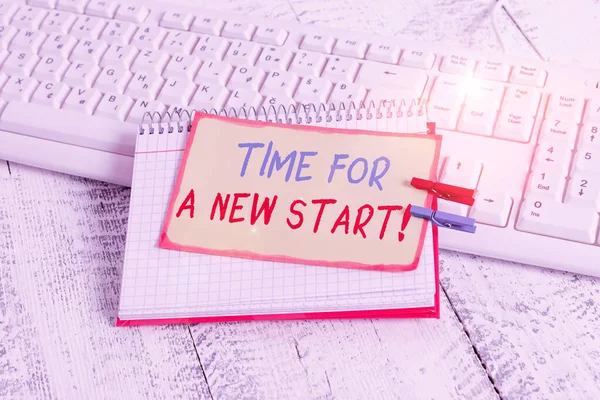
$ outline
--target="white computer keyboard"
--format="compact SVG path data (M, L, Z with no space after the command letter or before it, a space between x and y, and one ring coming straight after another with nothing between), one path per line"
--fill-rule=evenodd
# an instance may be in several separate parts
M473 235L445 229L440 232L440 247L542 266L600 276L600 250L598 234L600 202L600 72L536 61L403 41L374 35L326 29L284 21L263 20L151 2L118 2L110 0L31 0L0 3L0 159L125 185L130 185L135 134L143 113L178 108L237 108L268 104L319 103L420 97L428 101L429 118L437 122L438 131L444 135L440 181L478 190L473 208L443 201L440 209L475 217L479 231Z

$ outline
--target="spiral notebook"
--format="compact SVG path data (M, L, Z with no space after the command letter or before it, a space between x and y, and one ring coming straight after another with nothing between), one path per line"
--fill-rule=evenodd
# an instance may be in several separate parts
M161 234L186 147L195 110L149 116L142 121L137 139L122 282L117 322L118 326L268 319L353 318L438 318L439 314L437 227L426 223L424 243L416 266L409 271L397 272L326 266L307 263L276 261L176 250L159 247ZM423 104L387 102L379 105L367 104L336 109L319 106L239 110L198 110L204 113L242 120L255 120L271 126L281 124L404 134L427 134L427 120ZM433 198L432 209L437 206Z

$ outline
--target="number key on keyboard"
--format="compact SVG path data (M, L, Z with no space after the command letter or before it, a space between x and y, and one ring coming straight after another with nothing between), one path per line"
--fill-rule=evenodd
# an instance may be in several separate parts
M228 48L230 44L228 40L215 36L203 35L199 40L194 50L193 54L202 60L222 60L224 55Z
M600 211L600 176L594 173L578 172L571 176L565 200L566 203L588 208L594 208L598 211Z
M48 16L44 20L41 26L41 30L45 32L49 33L53 32L66 34L70 29L74 23L76 19L76 15L68 12L60 11L51 11Z
M235 66L253 66L256 62L259 55L261 51L261 47L255 43L246 41L234 40L231 44L224 58L224 60Z
M543 139L555 140L562 144L570 149L574 148L578 128L577 123L571 120L545 119L540 132L540 137Z
M71 30L71 35L79 39L97 39L102 31L106 25L106 23L104 19L96 17L81 15L77 20Z
M48 12L42 9L33 7L21 7L17 13L13 16L11 24L12 25L20 29L26 29L30 30L39 28L42 21L46 16Z
M562 173L565 177L568 173L572 154L571 150L562 140L541 139L536 148L533 164L535 166L546 169L553 169Z
M529 176L529 180L527 192L528 195L532 195L538 197L543 196L551 198L556 201L561 201L563 196L566 180L564 172L554 168L546 166L536 166Z
M265 47L261 53L256 65L262 68L266 71L285 71L288 69L290 62L292 58L292 52L285 48L279 47Z
M557 202L547 198L531 196L524 201L516 226L518 230L586 243L594 243L596 239L596 232L598 228L598 214L594 208L584 208L577 206Z
M133 23L113 20L109 22L105 29L103 31L100 39L110 44L126 44L130 42L132 37L136 30L136 27Z
M192 51L198 40L198 38L195 34L188 32L174 31L170 31L162 45L161 49L172 55L176 53L182 52L189 55Z
M600 119L594 123L588 122L583 125L580 132L579 146L580 148L584 146L590 146L595 147L600 146Z
M156 26L141 26L134 35L132 39L131 44L139 48L149 48L158 49L163 42L168 32L164 29Z
M579 172L583 171L587 171L599 174L600 170L600 152L597 147L588 147L584 146L579 148L574 157L573 170Z
M19 8L17 4L11 3L0 3L0 23L4 25L6 25L10 23L11 19L16 12L17 12Z

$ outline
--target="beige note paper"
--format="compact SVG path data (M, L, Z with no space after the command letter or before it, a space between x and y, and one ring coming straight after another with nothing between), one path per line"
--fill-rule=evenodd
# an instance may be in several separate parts
M161 235L160 246L168 249L257 259L342 267L398 271L416 269L422 249L427 221L412 217L405 210L409 204L430 207L431 195L410 185L411 177L435 180L441 140L440 136L419 134L397 134L352 130L340 130L310 126L282 125L226 118L197 113L194 121Z

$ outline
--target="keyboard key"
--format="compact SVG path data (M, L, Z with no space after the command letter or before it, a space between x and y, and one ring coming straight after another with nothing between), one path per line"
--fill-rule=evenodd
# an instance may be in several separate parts
M282 71L286 71L288 68L293 55L292 52L285 48L279 47L265 47L261 53L256 65L261 68L267 71L272 71L277 70Z
M7 25L1 25L0 28L0 47L3 49L8 49L11 41L16 35L19 31L14 27Z
M52 11L43 21L41 26L41 30L47 33L52 33L52 32L65 34L69 32L76 20L76 15L68 12L62 11Z
M15 36L12 40L9 46L9 51L16 51L23 50L35 52L37 53L42 44L45 40L47 36L43 32L34 30L20 30Z
M393 104L398 105L403 101L406 103L411 103L415 96L410 92L387 87L378 87L369 90L364 104L356 104L360 106L375 107L388 107ZM436 119L437 126L440 126L440 121ZM428 111L431 112L432 108L431 106ZM428 116L432 119L431 115Z
M510 82L520 84L528 85L532 86L543 87L545 83L547 74L546 71L539 67L528 65L517 65L512 71L510 78Z
M222 110L230 94L228 90L224 87L215 83L200 84L191 102L190 106L198 110L203 110L201 109L209 110L213 109L218 110Z
M63 109L77 111L89 115L93 114L103 95L96 89L77 86L71 90L63 105Z
M172 12L164 12L159 24L163 27L188 31L191 26L193 20L193 16L191 14L179 12L178 11Z
M588 100L583 120L587 123L592 122L596 122L597 125L600 125L600 98L596 98Z
M56 7L57 9L79 13L84 13L85 7L89 0L59 0Z
M335 38L326 35L316 34L307 34L303 39L300 45L300 49L318 52L323 53L331 53L335 42Z
M600 121L594 123L586 123L582 126L580 135L579 144L579 148L586 146L590 146L594 147L596 146L600 146Z
M366 59L390 64L397 64L401 53L401 50L399 46L393 44L377 42L373 42L369 47L368 51L366 55Z
M249 112L252 107L258 112L258 107L260 107L263 101L263 97L257 92L253 90L247 89L236 89L231 92L226 108L236 110L239 114L243 109Z
M572 121L566 120L550 119L552 120L545 119L541 127L540 136L543 139L555 140L562 144L570 149L574 148L578 127L576 123Z
M118 21L112 20L114 21L110 21L102 33L100 39L110 44L128 44L131 40L133 35L136 31L136 27L133 23L127 22Z
M87 5L85 11L86 14L96 16L108 18L113 18L118 7L117 2L109 0L91 0Z
M145 49L141 49L134 62L131 68L131 72L139 72L143 71L156 74L161 74L166 66L170 59L169 55L165 52L147 48Z
M149 13L148 8L142 5L121 5L118 9L115 18L120 19L118 20L128 21L136 23L140 23L144 21L147 17Z
M461 105L452 102L448 100L435 100L428 102L427 109L429 119L436 122L436 126L442 129L455 130L457 126L459 116L461 109Z
M510 71L510 65L502 62L496 61L479 61L475 69L474 76L485 79L487 79L506 82L508 79Z
M164 84L164 80L161 76L143 71L135 73L126 89L125 94L134 98L139 98L156 99L158 93Z
M60 108L67 95L69 92L69 87L62 83L54 81L44 80L46 81L42 81L33 95L32 102L40 104L45 105L51 106L55 108Z
M584 100L582 97L569 95L557 94L551 94L549 98L546 113L546 118L555 119L566 119L571 120L577 123L581 120L583 110Z
M495 109L491 109L485 104L476 105L469 102L463 109L457 129L458 131L472 133L487 136L491 136L492 134L497 113Z
M323 70L322 77L330 80L334 82L346 82L350 83L354 82L359 66L358 61L350 58L332 57L327 62L325 69Z
M5 61L2 67L2 71L9 75L30 76L35 66L36 66L40 59L38 56L31 52L20 52L12 52Z
M231 76L233 71L233 66L227 62L221 61L205 61L202 65L194 81L196 84L211 83L217 83L222 86L226 84Z
M193 54L202 60L212 61L213 60L222 60L229 46L229 41L225 39L218 37L214 36L204 35L199 40L194 50Z
M201 61L195 56L189 55L183 53L179 53L174 55L170 60L166 67L165 71L163 73L163 77L174 77L185 78L191 81L196 75L201 65Z
M134 153L136 136L131 134L137 130L136 125L103 118L94 118L76 111L54 108L33 103L13 102L8 104L0 118L0 129L5 129L9 131L39 137L43 139L68 143L80 146L122 154L130 156ZM35 115L37 118L23 118L22 115ZM109 114L109 118L115 115L114 111ZM107 104L113 105L116 103L107 101ZM104 95L109 98L112 95ZM104 115L101 111L99 115Z
M281 28L265 26L259 26L256 31L253 40L260 43L266 44L270 44L278 46L282 46L285 42L288 36L288 32Z
M99 40L89 39L91 40L81 40L75 47L72 54L72 59L83 60L90 60L96 63L99 63L99 61L106 51L108 49L108 45L104 42Z
M462 78L450 76L438 76L435 81L430 96L430 101L437 101L452 102L453 104L462 105L465 99L467 86ZM476 103L481 104L481 101Z
M63 79L65 83L71 86L91 87L95 81L101 70L97 65L97 64L91 61L79 61L77 60L72 63L67 70Z
M236 39L251 40L256 28L254 25L242 22L230 20L225 25L221 33L225 37Z
M503 227L507 226L508 220L512 207L513 201L511 197L501 192L488 192L478 191L475 196L475 201L470 211L470 217L475 219L477 223L485 224L499 227Z
M460 203L439 199L438 202L438 210L444 212L462 216L465 217L468 215L469 210L468 206Z
M429 118L435 121L440 128L453 130L456 129L458 119L465 96L465 87L463 79L455 77L443 77L439 76L436 80L433 86L427 106Z
M491 81L469 79L467 87L465 90L466 98L465 100L466 104L473 105L479 107L484 107L495 111L500 109L500 105L504 94L504 86L495 82L489 82Z
M245 41L233 40L223 60L235 66L253 66L256 62L261 50L261 47L255 43Z
M505 111L514 111L521 115L534 116L537 112L541 97L541 93L537 89L513 87L509 87L506 92L502 105L502 109Z
M268 94L263 103L263 107L267 108L272 107L277 111L281 105L287 109L289 109L291 105L296 105L296 101L291 98L281 94ZM270 111L273 112L272 108ZM266 111L269 112L269 110Z
M320 53L308 52L299 52L295 54L294 58L290 67L290 71L295 73L301 76L320 76L327 59L326 59L324 55Z
M225 23L224 21L219 19L207 17L196 17L194 20L190 30L193 32L202 33L216 36L220 35Z
M166 104L177 104L188 105L193 95L196 90L196 86L192 82L192 81L185 78L177 77L168 78L160 91L157 99Z
M101 18L90 16L85 16L83 15L78 18L70 32L71 35L79 39L87 40L92 39L97 39L102 31L106 25L105 20Z
M158 49L162 44L167 34L166 30L162 28L154 26L141 26L134 35L131 42L132 45L139 48L145 48Z
M358 83L339 83L335 85L330 98L329 102L333 104L337 109L342 103L347 107L352 103L356 105L360 104L360 102L364 101L367 92L365 88L362 84Z
M161 49L166 52L170 54L180 53L191 54L192 51L198 40L198 38L195 34L188 32L170 31L162 45Z
M129 96L118 94L106 93L103 97L95 111L94 115L102 117L124 121L133 104L133 100Z
M308 78L302 78L294 95L294 99L301 104L317 104L326 103L332 88L332 83L328 79L322 78L306 77Z
M503 109L499 114L495 130L493 136L496 137L518 142L522 142L524 143L529 141L531 136L534 120L535 119L528 114L520 113L517 111L513 112Z
M15 101L17 100L28 101L38 85L38 81L33 78L31 78L15 74L10 76L1 91L3 99L7 101ZM21 119L25 120L30 118L22 118L21 114Z
M17 28L22 29L31 30L35 30L39 29L42 21L46 16L48 12L42 9L37 8L33 7L21 7L18 11L12 18L11 25Z
M360 82L367 87L388 87L396 89L400 89L408 92L412 92L415 97L420 97L427 82L428 78L427 74L418 69L401 67L369 62L365 62L361 67L356 82Z
M265 72L261 68L255 67L249 67L243 66L235 69L227 85L227 87L231 90L240 88L253 90L254 91L258 91L263 81L265 76Z
M63 76L67 70L70 64L66 59L61 58L57 56L43 56L40 61L35 68L32 76L39 80L61 81Z
M446 184L457 186L470 189L476 189L482 169L482 163L478 161L464 159L453 157L448 157L445 161L440 181Z
M58 0L28 0L25 2L29 5L37 7L47 8L51 9L55 8L57 1Z
M594 208L584 208L568 204L564 204L542 197L529 197L524 202L517 223L516 228L522 231L586 243L594 243L596 239L596 232L598 228L598 214Z
M558 202L562 201L563 194L566 182L565 173L550 166L536 166L534 170L530 174L527 194L537 197L544 196L551 198Z
M565 203L587 208L594 208L598 211L600 211L600 178L596 173L582 172L576 172L571 177L569 181L569 186L565 198Z
M70 36L57 33L51 33L48 37L44 42L40 50L40 55L54 55L59 56L63 58L68 58L77 43L76 39Z
M574 159L573 166L573 170L578 172L587 171L592 172L598 174L600 171L600 153L597 147L581 147L576 153Z
M450 55L444 57L440 65L440 72L455 74L467 76L472 76L475 65L475 60L463 56L457 55Z
M138 53L138 50L132 46L126 45L122 45L112 44L104 54L100 62L100 66L104 67L108 65L121 65L128 69L131 65Z
M553 169L565 176L569 173L568 172L572 154L571 149L562 141L546 139L541 139L536 148L533 165L545 169Z
M435 55L432 53L424 51L409 50L405 50L402 54L400 61L400 65L407 67L419 68L424 69L431 69L435 60Z
M286 97L291 97L293 94L299 82L299 77L295 74L291 72L281 71L273 71L268 74L261 91L262 95L267 95L271 93L280 94Z
M162 116L165 113L166 109L165 105L161 102L156 100L151 101L143 99L138 99L130 111L127 117L126 121L136 123L138 124L141 123L145 113L157 113Z
M4 25L8 25L10 22L12 18L18 10L19 8L17 4L13 3L0 3L0 23Z
M94 87L103 92L109 92L124 93L125 89L132 78L132 73L127 70L124 66L116 64L117 65L109 65L104 67L94 83Z
M365 55L368 45L366 41L358 40L341 39L337 41L333 50L333 54L343 56L362 59Z

